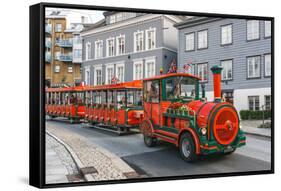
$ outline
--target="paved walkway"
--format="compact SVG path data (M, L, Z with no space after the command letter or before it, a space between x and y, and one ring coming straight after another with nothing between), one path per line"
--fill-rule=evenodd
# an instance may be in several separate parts
M262 124L262 120L241 120L242 130L246 133L257 135L268 137L271 137L271 128L258 128L258 126ZM265 122L270 122L270 120L265 120Z

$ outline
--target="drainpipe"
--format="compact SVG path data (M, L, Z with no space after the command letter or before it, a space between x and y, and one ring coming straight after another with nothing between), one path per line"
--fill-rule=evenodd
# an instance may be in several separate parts
M213 74L213 78L214 94L214 102L221 102L221 72L223 68L220 66L216 65L212 67L211 70Z

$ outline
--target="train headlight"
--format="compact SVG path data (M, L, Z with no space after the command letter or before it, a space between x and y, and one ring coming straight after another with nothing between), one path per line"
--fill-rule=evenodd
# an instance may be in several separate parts
M240 126L240 129L242 129L242 125L240 124L239 128Z
M207 131L208 130L204 127L205 128L201 128L201 131L202 135L206 135Z

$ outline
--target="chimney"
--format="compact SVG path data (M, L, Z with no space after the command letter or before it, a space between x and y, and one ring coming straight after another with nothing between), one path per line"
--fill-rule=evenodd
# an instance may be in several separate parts
M220 66L216 65L212 67L211 70L213 74L213 78L214 94L214 102L221 102L221 70L224 69Z

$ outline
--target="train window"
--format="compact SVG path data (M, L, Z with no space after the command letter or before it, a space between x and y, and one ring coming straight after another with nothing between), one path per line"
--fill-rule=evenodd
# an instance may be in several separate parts
M166 79L166 87L165 85L166 91L165 90L166 95L166 99L168 100L185 98L188 99L195 99L195 92L196 80L188 77L182 77L176 76L178 77L172 77L168 79Z
M101 103L106 103L106 93L107 92L103 91L101 93Z
M124 91L117 91L117 108L120 109L122 107L126 107L127 103L126 102L126 92Z
M112 103L113 105L113 91L108 91L107 94L107 100L108 108Z
M127 105L128 107L133 106L141 106L142 104L142 92L139 90L130 90L132 91L127 91Z
M159 80L155 80L153 81L147 81L145 84L145 88L144 86L145 90L144 91L145 101L155 103L159 103Z
M91 105L91 99L92 101L91 96L91 92L90 91L86 91L85 94L85 104L89 105L90 103Z

